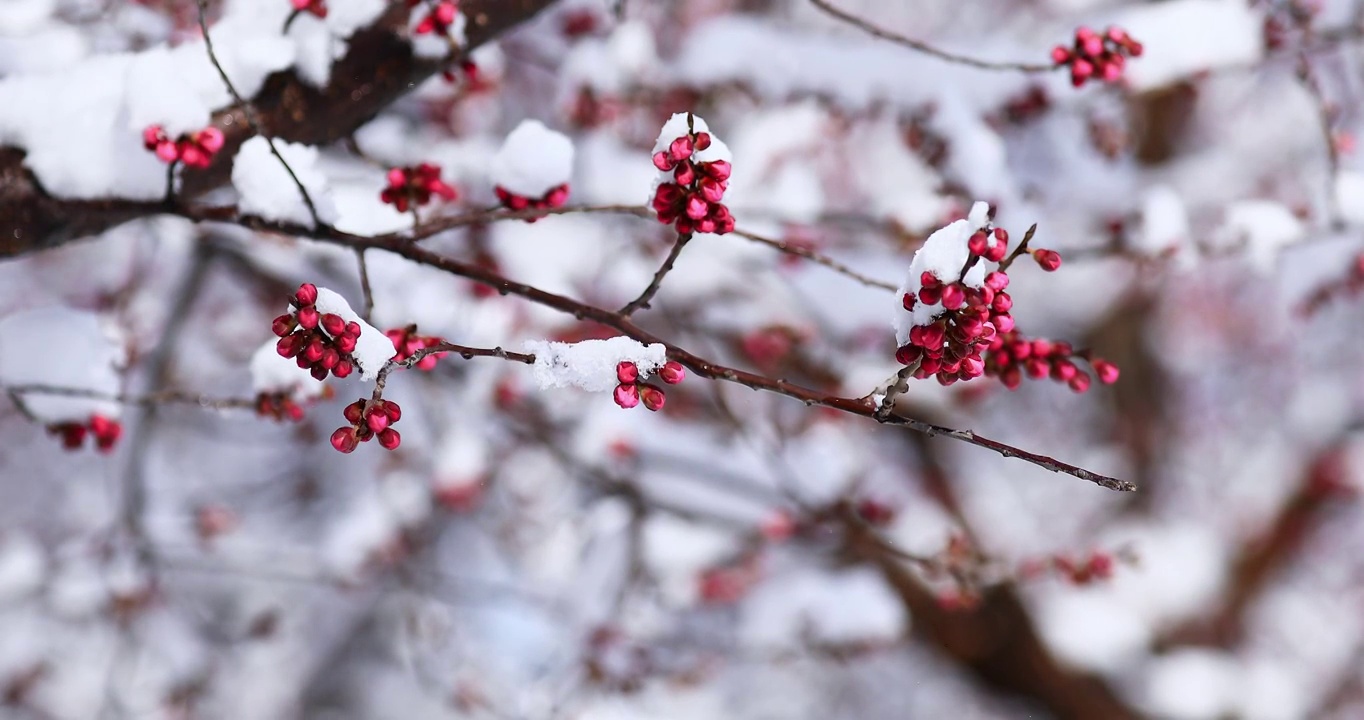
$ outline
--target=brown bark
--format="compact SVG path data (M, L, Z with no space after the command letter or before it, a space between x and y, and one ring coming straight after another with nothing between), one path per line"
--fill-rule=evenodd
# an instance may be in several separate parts
M920 639L973 675L989 689L1036 703L1058 720L1123 720L1140 716L1126 705L1102 679L1065 668L1050 652L1038 634L1029 613L1012 587L1002 586L986 590L973 610L948 610L941 607L936 598L893 554L887 551L864 524L850 518L844 523L852 551L876 565L914 620L914 631Z
M293 142L322 145L344 138L409 90L441 69L441 63L415 58L402 34L406 5L398 3L378 21L351 38L347 53L332 66L332 83L321 91L306 84L292 72L274 73L251 102L266 133ZM101 231L135 218L156 214L159 205L116 200L86 201L63 200L50 196L23 163L24 153L20 148L0 147L0 258L42 250ZM553 0L466 0L460 5L468 18L467 36L470 49L485 43L546 8ZM226 142L214 163L204 170L185 172L183 193L193 198L227 182L236 149L253 134L241 107L228 107L215 113L212 123L224 131Z

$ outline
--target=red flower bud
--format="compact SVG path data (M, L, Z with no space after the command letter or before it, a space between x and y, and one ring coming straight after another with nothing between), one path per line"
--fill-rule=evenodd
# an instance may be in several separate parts
M401 436L399 432L389 427L378 434L378 440L380 445L387 450L393 450L399 447L401 440Z
M685 375L685 369L681 364L674 361L668 361L663 366L658 373L661 379L668 384L677 384L681 382Z
M318 291L315 285L308 283L304 283L299 288L295 296L296 305L300 307L312 305L316 302L318 295Z
M358 444L358 440L352 428L348 427L342 427L333 432L330 438L331 445L338 451L344 453L350 453L355 450Z
M617 364L616 372L618 381L623 384L628 384L636 382L638 378L638 368L633 362L623 361Z
M666 400L665 392L655 386L646 384L639 388L639 395L642 402L646 408L652 411L658 411L664 407Z
M621 384L616 387L613 394L613 398L617 405L625 409L629 409L638 405L640 401L640 397L636 385L632 384Z

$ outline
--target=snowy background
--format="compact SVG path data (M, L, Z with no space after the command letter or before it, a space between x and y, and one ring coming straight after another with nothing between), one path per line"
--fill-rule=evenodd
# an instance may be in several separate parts
M3 718L764 720L854 718L1352 718L1364 716L1364 521L1355 495L1364 472L1363 317L1364 159L1358 155L1364 3L1347 0L829 0L835 7L949 53L990 62L1041 64L1081 26L1120 25L1145 46L1118 83L1072 88L1066 73L982 69L935 58L834 19L807 0L561 0L417 86L335 144L254 140L222 149L232 168L211 191L175 189L196 207L234 207L255 221L199 222L149 209L166 194L167 166L141 144L149 124L174 137L202 129L234 100L207 55L193 0L0 0L0 144L53 200L142 202L134 220L59 247L0 259L0 714ZM365 252L370 312L352 247L287 231L378 235L612 312L646 288L678 236L644 210L660 177L650 158L665 121L687 111L703 118L734 164L724 199L740 232L692 237L637 326L704 359L852 399L882 391L894 373L900 287L923 240L983 200L1015 238L1036 222L1034 246L1060 251L1063 267L1049 274L1025 257L1010 273L1014 316L1028 335L1068 341L1118 364L1121 380L1079 394L1046 379L1010 391L988 376L951 386L913 379L897 410L1138 484L1122 494L970 445L689 373L658 413L613 403L615 361L662 367L658 345L554 345L613 337L618 331L380 249ZM354 34L394 14L404 44L431 6L369 0L329 0L325 20L281 0L214 0L207 15L219 63L244 98L268 91L275 72L324 89ZM337 453L327 440L388 355L379 333L416 324L418 334L472 347L536 353L536 364L446 354L431 370L394 370L383 396L402 405L402 446ZM303 282L331 290L364 327L356 374L320 384L275 353L271 323ZM380 200L391 168L435 164L458 196L403 213ZM67 449L53 428L97 416L120 423L112 452ZM498 191L540 200L567 183L567 205L535 222L497 217ZM440 59L479 23L460 17L443 39L420 35L418 55ZM298 402L304 419L278 421L255 412L262 393ZM416 221L481 217L411 240Z

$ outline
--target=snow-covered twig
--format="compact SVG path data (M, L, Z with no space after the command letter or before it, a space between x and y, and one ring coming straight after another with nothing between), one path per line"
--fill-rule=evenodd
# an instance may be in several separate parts
M207 0L197 0L199 28L203 36L208 57L233 99L241 108L253 132L265 140L272 154L283 167L297 187L315 225L322 226L322 222L310 193L277 148L273 139L265 133L251 105L239 92L226 73L216 54L207 24Z
M1029 73L1053 72L1058 67L1054 64L1014 63L982 60L945 51L922 42L885 29L840 9L823 0L810 0L813 5L831 17L858 28L869 34L882 39L887 40L948 62L985 70L1010 71Z
M192 405L207 409L242 409L255 410L256 404L254 400L246 398L213 397L178 391L160 391L142 394L127 394L105 393L87 389L30 384L28 385L0 386L0 392L21 396L28 395L50 395L112 401L120 404L136 406L148 406L168 404Z

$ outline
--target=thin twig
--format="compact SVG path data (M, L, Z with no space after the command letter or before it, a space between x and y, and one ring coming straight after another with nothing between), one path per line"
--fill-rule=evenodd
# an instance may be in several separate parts
M890 41L948 62L986 70L1014 71L1028 73L1041 73L1054 71L1058 66L1054 64L1041 64L987 61L948 52L911 38L887 30L835 7L824 0L811 0L812 4L826 14L876 37Z
M1336 185L1340 162L1339 152L1333 127L1333 109L1312 66L1308 53L1304 50L1299 56L1298 76L1303 86L1313 98L1328 166L1324 197L1327 209L1329 227L1339 230L1345 226L1336 197Z
M444 342L435 345L420 349L402 361L390 359L378 373L373 398L376 400L381 398L389 375L393 371L399 369L410 369L427 357L439 353L454 353L467 360L476 357L492 357L525 364L534 364L536 355L507 351L500 347L488 348L472 347Z
M284 168L298 189L307 208L314 225L318 227L323 226L314 203L308 191L289 164L278 150L273 139L265 133L252 107L238 91L226 73L216 54L207 25L207 0L197 0L198 12L198 23L205 42L207 53L211 62L233 99L242 109L248 123L254 133L265 139L271 152Z
M256 405L255 401L247 398L219 398L178 391L163 391L141 394L108 393L86 389L37 384L26 384L0 387L0 391L18 395L45 395L83 398L113 402L133 406L150 406L168 404L179 404L192 405L208 409L255 409Z
M897 289L897 285L866 276L831 258L795 244L782 240L767 237L736 228L731 234L775 249L781 252L808 260L827 267L864 285L893 292Z
M364 249L356 249L355 253L357 260L359 276L363 298L363 313L362 317L366 322L370 321L372 314L374 305L372 291L368 269Z
M663 263L655 273L650 283L640 295L626 305L619 311L622 316L628 317L636 311L650 307L650 302L660 289L664 279L674 266L684 247L692 238L691 233L679 233L668 255Z

